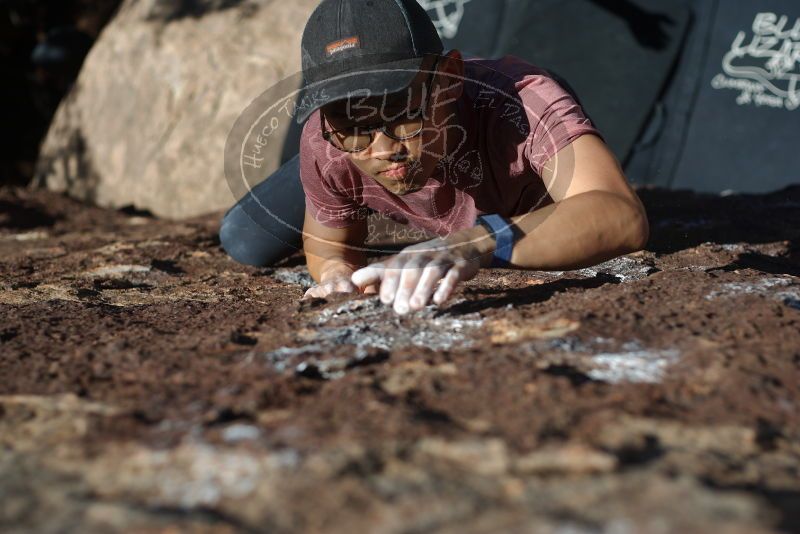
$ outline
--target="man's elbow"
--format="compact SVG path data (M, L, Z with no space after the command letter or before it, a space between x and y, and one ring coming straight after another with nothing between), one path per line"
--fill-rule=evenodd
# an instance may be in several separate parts
M629 253L636 252L644 249L649 241L649 224L646 212L643 206L640 204L636 206L631 206L629 220L626 226L626 234L625 247Z

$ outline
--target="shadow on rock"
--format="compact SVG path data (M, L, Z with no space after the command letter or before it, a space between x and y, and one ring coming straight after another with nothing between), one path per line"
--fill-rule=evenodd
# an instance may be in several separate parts
M658 188L638 189L638 194L646 208L650 222L650 240L646 249L658 253L671 253L691 248L706 242L725 243L766 243L784 240L800 241L800 186L796 185L768 194L737 194L725 196L684 191L672 191Z
M166 22L171 22L188 17L197 18L201 17L210 12L223 10L236 7L242 4L244 0L157 0L154 4L148 16L148 20L158 20Z
M472 313L509 306L516 307L545 302L557 294L572 289L594 289L610 283L619 285L620 279L613 275L604 273L597 273L593 278L577 279L567 279L554 281L531 287L505 290L494 290L483 288L478 291L481 295L497 291L502 291L502 296L458 303L445 310L450 315L456 315Z
M727 272L745 269L751 269L766 273L777 275L785 275L800 276L800 256L798 256L800 249L797 244L792 243L791 252L787 257L775 257L756 252L747 252L742 254L734 261L727 265L713 270L727 271Z
M52 227L57 220L44 210L33 206L25 206L18 203L4 201L0 201L0 228L6 228L16 230L25 230L40 227Z

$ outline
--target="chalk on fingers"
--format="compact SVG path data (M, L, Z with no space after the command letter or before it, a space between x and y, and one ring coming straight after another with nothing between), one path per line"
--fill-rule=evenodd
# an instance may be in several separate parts
M384 270L384 266L381 264L374 264L360 269L354 272L351 277L352 283L360 288L379 282L382 278Z
M449 297L459 279L460 274L456 268L451 268L442 280L433 297L434 303L438 306L444 303Z

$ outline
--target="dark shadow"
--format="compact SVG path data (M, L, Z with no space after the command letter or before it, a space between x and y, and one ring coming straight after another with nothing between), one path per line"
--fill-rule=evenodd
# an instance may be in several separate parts
M37 187L46 187L49 176L53 175L62 177L65 183L65 191L84 191L80 200L95 204L97 188L100 180L99 174L95 172L90 158L86 140L80 128L76 128L69 132L67 141L56 151L46 156L40 155L37 164L32 184Z
M172 275L181 275L187 273L184 269L177 265L177 263L173 260L163 260L153 259L151 262L151 267L159 271Z
M155 218L155 216L150 210L146 209L141 209L131 204L128 204L118 209L118 211L126 215L133 217Z
M592 379L587 375L572 365L564 364L559 365L550 365L543 370L544 373L548 375L566 378L570 382L572 386L578 387L588 382L592 382Z
M780 522L776 526L777 530L788 532L800 532L800 492L794 491L786 491L761 489L756 492L768 501L772 506L778 510L781 516Z
M444 411L429 405L419 391L415 390L410 390L405 397L405 404L412 418L423 423L429 424L441 429L450 428L456 428L459 426L455 421L448 413Z
M93 281L93 287L95 291L110 290L124 290L131 289L152 290L154 286L146 282L141 282L125 279L117 279L110 278L106 279L97 279ZM82 298L89 298L99 296L95 293L84 293Z
M503 308L509 304L515 307L536 303L545 302L557 294L572 289L592 289L600 287L609 283L616 284L620 283L619 279L615 276L599 272L595 277L583 279L564 279L526 288L517 288L503 291L501 296L459 303L437 312L436 314L461 315L484 311L490 309ZM484 295L487 291L481 289L474 291Z
M641 442L625 446L618 450L614 451L622 468L622 469L639 468L644 465L654 462L663 456L665 452L656 436L647 434Z
M800 532L800 492L791 490L777 490L754 484L739 484L733 485L721 484L707 477L700 480L707 486L713 489L734 492L746 492L760 497L767 501L778 513L780 518L774 528L780 532Z
M768 243L787 240L796 244L800 243L800 185L793 185L776 192L765 194L735 194L727 196L683 190L675 191L658 188L639 189L637 193L645 205L650 223L650 239L646 249L658 253L671 253L694 247L706 242L721 243ZM758 261L752 258L746 258L742 261Z
M17 204L0 199L0 228L6 228L16 230L25 230L40 227L50 227L55 224L56 219L41 208Z
M70 90L86 55L100 32L116 11L121 0L2 0L0 4L0 77L4 80L0 90L0 184L27 185L33 179L40 145L58 105Z
M210 12L228 9L236 7L244 3L244 0L158 0L153 7L148 15L147 20L154 21L162 21L168 23L187 17L198 18ZM252 6L252 9L258 9L256 5L246 4Z
M733 262L725 266L712 270L729 271L733 271L747 268L770 274L800 276L800 251L796 245L793 245L792 253L787 257L782 257L768 256L760 253L750 252L742 254Z
M660 13L654 13L646 11L629 0L589 0L593 3L603 8L626 21L629 28L639 44L647 48L658 50L664 49L670 43L670 36L667 30L669 26L675 26L675 21L670 17Z

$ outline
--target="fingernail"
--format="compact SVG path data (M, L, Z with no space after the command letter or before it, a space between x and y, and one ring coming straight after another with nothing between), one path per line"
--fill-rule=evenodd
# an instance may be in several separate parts
M423 304L422 299L418 297L413 297L415 298L412 298L410 303L413 308L421 308Z
M401 303L397 303L395 306L395 311L399 314L406 314L408 311L408 306L405 304Z

